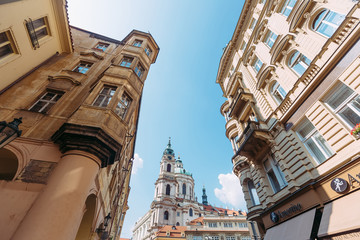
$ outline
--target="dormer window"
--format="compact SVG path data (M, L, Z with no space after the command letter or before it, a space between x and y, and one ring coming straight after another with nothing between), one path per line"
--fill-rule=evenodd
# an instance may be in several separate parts
M133 44L133 46L137 47L141 47L143 41L141 40L136 39Z

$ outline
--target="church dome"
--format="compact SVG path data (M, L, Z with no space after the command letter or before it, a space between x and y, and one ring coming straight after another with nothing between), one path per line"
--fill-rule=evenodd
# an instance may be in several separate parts
M169 139L169 142L166 149L165 149L163 154L166 155L168 155L175 156L174 151L171 147L171 139Z

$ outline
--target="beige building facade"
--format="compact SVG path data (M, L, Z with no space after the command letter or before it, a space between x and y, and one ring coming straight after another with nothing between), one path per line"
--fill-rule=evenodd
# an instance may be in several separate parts
M356 203L359 194L360 180L358 175L360 146L357 125L360 121L359 39L360 29L359 21L360 13L358 1L283 0L279 1L258 1L246 1L231 40L227 46L221 59L216 81L220 86L227 101L221 106L221 112L226 120L226 134L235 150L232 159L234 173L238 176L243 189L248 209L248 220L257 221L262 237L268 239L359 239L360 219L357 213L360 209Z
M118 239L128 206L127 201L130 190L129 184L143 87L150 67L156 60L159 48L151 34L133 30L122 40L114 39L68 25L66 1L60 0L6 1L0 3L0 111L1 121L10 122L14 119L20 119L22 135L0 149L0 233L2 239L108 239Z

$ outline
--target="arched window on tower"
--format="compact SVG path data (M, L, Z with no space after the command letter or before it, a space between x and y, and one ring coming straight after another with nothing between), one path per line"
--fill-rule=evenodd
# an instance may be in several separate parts
M182 188L182 192L185 196L186 192L186 185L187 184L183 183Z
M166 211L164 213L164 220L169 220L169 213L170 212Z
M193 215L193 211L191 207L189 210L189 216L192 217Z
M171 189L169 184L167 184L166 189L166 195L170 195L170 189Z
M167 172L171 172L171 164L167 164Z

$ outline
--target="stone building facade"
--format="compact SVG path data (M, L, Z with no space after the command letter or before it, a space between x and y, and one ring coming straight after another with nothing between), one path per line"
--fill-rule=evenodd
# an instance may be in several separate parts
M221 113L226 119L226 135L232 144L234 152L232 159L234 173L239 177L249 212L248 219L258 223L262 235L267 239L334 239L339 236L358 240L360 228L360 220L356 213L360 210L354 200L359 196L360 179L358 175L360 160L358 134L350 134L360 121L360 93L359 62L360 6L357 1L315 0L291 0L271 1L258 0L245 2L233 35L221 58L216 81L220 86L227 101L221 106Z
M2 239L98 239L103 238L118 239L126 212L128 208L127 201L130 190L129 186L136 133L143 87L150 67L156 60L159 48L151 34L133 30L122 40L114 39L68 25L66 1L60 0L36 0L34 1L3 1L0 5L0 92L0 111L1 121L11 122L15 118L23 120L19 127L22 131L22 135L0 149L0 231Z

